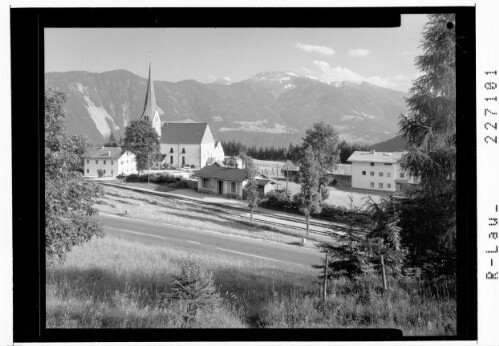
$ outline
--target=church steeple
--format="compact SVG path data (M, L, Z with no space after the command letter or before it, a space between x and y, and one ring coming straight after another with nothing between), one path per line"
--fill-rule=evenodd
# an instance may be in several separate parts
M157 108L152 77L152 66L151 60L149 66L149 71L147 87L145 103L143 112L140 119L146 119L152 122L153 126L158 134L158 136L161 136L161 122Z

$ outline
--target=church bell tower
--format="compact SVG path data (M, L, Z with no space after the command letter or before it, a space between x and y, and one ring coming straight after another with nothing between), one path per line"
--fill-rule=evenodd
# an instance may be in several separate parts
M151 61L150 61L147 87L145 103L143 112L140 119L146 119L152 121L152 125L160 138L161 136L161 122L157 108L156 103L153 83L152 76L152 72Z

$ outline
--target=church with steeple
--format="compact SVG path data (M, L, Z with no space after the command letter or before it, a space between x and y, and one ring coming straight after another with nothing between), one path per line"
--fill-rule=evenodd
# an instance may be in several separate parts
M215 162L224 160L224 152L222 147L220 141L216 142L212 134L208 123L174 122L162 121L160 117L156 103L152 74L151 62L150 61L145 103L143 111L140 119L145 119L151 121L153 127L157 133L160 139L160 151L164 158L164 162L178 168L186 166L192 167L199 169L207 165Z

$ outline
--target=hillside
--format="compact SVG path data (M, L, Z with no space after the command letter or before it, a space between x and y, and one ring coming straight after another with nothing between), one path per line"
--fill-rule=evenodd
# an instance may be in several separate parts
M178 82L155 81L154 85L161 121L196 121L209 123L216 138L228 140L235 139L247 144L286 146L291 142L299 142L310 124L323 120L335 126L342 138L352 142L371 144L391 138L397 133L397 117L406 111L403 93L365 83L339 82L328 84L290 72L261 72L249 79L234 83L223 82L201 83L190 79ZM67 127L69 131L86 134L94 143L101 143L112 131L119 137L128 123L139 117L144 104L147 80L124 69L100 73L78 72L46 73L45 87L56 87L68 93L67 112Z
M377 151L385 152L389 152L402 151L408 148L406 148L407 142L403 136L401 135L400 135L393 138L383 142L373 145L371 148Z

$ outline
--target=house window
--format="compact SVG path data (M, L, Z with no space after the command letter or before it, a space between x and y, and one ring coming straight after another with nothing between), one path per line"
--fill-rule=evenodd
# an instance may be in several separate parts
M370 176L374 176L375 174L374 170L373 172L372 170L370 173Z
M404 178L404 173L400 173L400 178Z
M366 175L366 171L362 171L362 175Z
M114 171L112 169L111 171L111 176L115 175L114 174Z
M208 179L204 179L203 182L203 187L206 188L210 188L210 180Z
M374 188L374 182L370 182L370 187L373 188Z
M383 189L383 183L379 183L379 188L382 189Z
M170 164L173 164L173 156L170 156Z
M384 163L385 166L390 166L393 164L389 163Z
M106 170L103 170L103 173L106 174Z
M387 177L391 177L391 172L387 172L386 175L387 173Z
M383 177L383 172L379 172L379 176L382 177Z
M86 162L87 160L87 164L89 164L89 160L87 158Z
M182 148L182 152L180 153L185 154L185 148Z
M113 165L113 160L111 160L111 165Z
M121 160L121 164L124 164L124 160Z
M215 181L213 180L211 180L211 188L214 189L215 189Z
M98 164L98 160L96 160L95 163Z
M387 183L387 188L391 188L391 183Z
M106 160L104 160L103 162L104 166L106 164Z
M371 161L370 166L374 166L374 163L372 162Z
M236 182L231 182L231 193L236 193Z
M170 153L174 153L173 148L171 148L170 151Z
M87 169L87 173L89 173L89 169Z
M185 165L185 156L182 156L182 165Z

